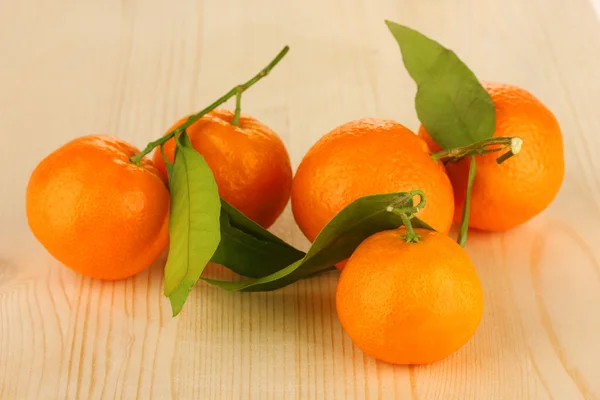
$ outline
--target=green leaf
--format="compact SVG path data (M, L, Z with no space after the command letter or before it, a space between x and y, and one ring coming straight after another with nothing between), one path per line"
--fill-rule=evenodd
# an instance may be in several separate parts
M227 213L233 226L259 239L275 243L278 243L289 248L293 248L293 247L269 231L263 228L258 224L246 216L237 209L224 200L221 200L221 208Z
M164 294L170 298L174 316L180 312L190 292L217 248L220 241L220 229L219 225L220 207L220 200L216 183L212 172L201 155L192 148L185 132L176 139L178 148L172 170L172 178L170 182L171 200L171 210L169 227L170 239L169 255L165 268Z
M446 149L468 145L492 137L495 129L495 109L490 96L474 74L454 53L437 42L410 28L386 20L387 25L400 47L405 67L417 85L417 93L415 99L415 106L419 120L437 144Z
M403 225L401 217L387 211L389 205L398 208L412 206L412 196L407 193L399 192L361 197L344 208L324 227L311 246L304 258L291 264L285 268L270 275L261 278L237 282L226 282L202 278L207 282L230 291L266 291L275 290L307 277L334 269L333 265L350 257L356 248L363 240L377 232L397 228ZM414 228L434 229L415 216L411 221Z
M251 220L224 200L221 200L221 220L220 224L221 234L221 241L211 261L215 263L223 265L236 273L246 277L259 278L273 273L304 257L305 253L296 249Z
M169 295L169 299L171 304L173 316L177 316L181 311L191 291L192 287L186 286L181 285L173 292Z

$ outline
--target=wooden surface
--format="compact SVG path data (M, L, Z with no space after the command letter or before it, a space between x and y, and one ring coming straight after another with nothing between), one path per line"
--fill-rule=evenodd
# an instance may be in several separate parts
M295 0L112 0L84 1L0 0L0 206L0 399L335 399L600 399L600 221L600 23L589 0ZM431 366L393 367L364 356L345 335L333 310L337 271L270 293L249 294L229 293L199 283L180 317L172 319L168 302L162 295L161 264L128 281L105 283L83 279L55 262L31 237L24 214L24 191L30 172L42 157L73 137L90 133L110 133L142 146L159 135L181 116L199 109L262 68L287 43L292 50L268 78L246 93L244 110L268 124L285 139L295 169L304 153L319 137L341 123L367 116L392 118L416 130L418 124L412 103L415 87L402 66L399 50L384 24L384 18L407 24L453 48L483 79L511 82L529 89L554 111L564 131L568 172L561 192L550 208L528 224L505 234L472 234L467 247L480 273L486 296L485 318L473 339L455 355ZM303 249L308 245L294 224L289 208L272 230ZM221 278L226 274L213 268L208 273Z

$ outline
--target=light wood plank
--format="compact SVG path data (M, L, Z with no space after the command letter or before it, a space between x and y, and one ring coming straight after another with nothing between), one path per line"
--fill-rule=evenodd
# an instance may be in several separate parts
M247 399L352 399L600 399L600 251L596 248L600 218L600 117L596 109L600 101L600 23L589 0L449 0L427 1L307 0L300 2L269 0L192 0L20 1L0 0L0 136L2 144L0 207L0 399ZM28 232L24 211L24 192L30 172L42 157L72 137L90 133L111 133L141 146L164 132L177 118L201 108L260 69L286 43L292 50L272 74L245 95L244 110L264 121L281 135L296 167L309 147L322 135L345 121L371 116L395 119L416 130L418 123L413 107L414 85L403 69L399 51L383 23L384 18L406 23L454 49L482 79L512 82L532 91L555 112L565 133L567 176L559 197L543 214L524 226L504 234L471 234L467 248L479 271L487 297L484 321L474 338L456 354L434 365L406 368L383 364L363 355L343 332L335 313L336 271L271 293L231 294L199 283L180 317L173 319L162 293L162 261L130 280L104 284L76 276L48 256ZM299 247L308 247L288 209L272 230ZM228 272L211 265L209 275L222 278L230 276Z

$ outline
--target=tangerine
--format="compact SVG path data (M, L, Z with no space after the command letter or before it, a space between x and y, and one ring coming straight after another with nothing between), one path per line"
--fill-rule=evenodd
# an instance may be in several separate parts
M299 165L293 181L292 192L292 210L296 222L307 239L312 242L327 223L347 205L362 196L403 191L408 192L417 189L422 189L428 200L427 207L419 211L418 216L437 230L445 234L449 232L454 211L454 203L452 186L445 172L443 164L434 162L430 155L426 142L404 126L392 120L366 118L349 122L336 128L321 138L310 148Z
M505 231L525 223L546 209L556 196L564 179L565 167L563 141L561 129L557 120L551 111L538 99L528 91L513 85L491 82L482 82L484 87L490 95L496 109L496 124L494 136L520 137L523 141L523 146L520 152L500 165L496 163L497 154L491 153L476 157L476 174L472 191L469 227L489 231ZM456 163L446 163L446 169L454 188L454 195L456 204L454 220L458 222L461 218L465 198L469 165L469 158L465 158ZM440 151L439 147L422 125L418 133L428 144L433 151Z
M234 112L223 109L215 109L202 117L187 128L187 133L194 149L202 154L213 173L218 187L220 196L248 217L266 229L270 227L282 213L289 200L293 175L289 156L283 142L278 135L267 126L251 116L241 114L240 119L240 126L233 125ZM167 178L166 166L159 147L154 151L153 160L162 175ZM169 161L173 162L175 149L175 139L170 139L164 145L164 151ZM182 125L188 118L184 117L169 129L167 133Z
M142 159L140 166L132 164L129 159L140 151L134 146L117 138L106 135L90 135L77 138L65 144L45 157L35 168L30 177L26 191L26 213L29 226L33 234L51 255L67 267L87 277L106 280L115 280L127 278L150 266L165 249L168 243L168 228L170 197L167 186L149 158Z
M404 237L408 231L404 228L377 232L365 240L356 248L340 275L336 292L336 310L342 326L356 346L366 354L389 363L406 365L431 363L449 356L467 343L477 330L483 315L484 299L482 287L475 269L466 251L448 236L431 230L415 229L420 238L419 243L407 243Z

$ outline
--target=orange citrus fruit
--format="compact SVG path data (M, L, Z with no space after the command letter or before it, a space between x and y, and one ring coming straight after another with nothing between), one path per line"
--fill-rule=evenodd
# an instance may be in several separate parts
M489 82L483 82L483 86L490 94L496 110L496 125L494 136L520 137L523 141L522 149L519 153L501 164L495 163L499 153L492 153L476 157L476 173L472 194L469 227L490 231L505 231L525 223L547 208L556 196L562 184L565 168L562 132L557 120L550 110L528 91L513 85ZM456 203L455 220L460 220L464 203L470 159L464 159L456 163L446 163L446 168L453 185ZM426 140L433 151L441 150L422 125L419 131L419 136Z
M418 243L405 243L406 228L378 232L365 240L356 248L341 273L336 292L336 307L339 319L344 329L356 346L372 357L392 364L426 364L440 360L450 355L467 343L477 330L483 315L484 299L481 283L467 252L448 236L431 230L414 229L422 237Z
M312 242L327 223L347 205L362 196L419 189L423 190L427 199L427 206L416 215L441 233L448 233L451 226L454 209L454 203L452 187L442 164L434 162L430 156L428 147L424 141L406 127L394 121L381 119L361 119L341 125L318 140L306 154L302 160L295 175L292 188L292 210L296 222L305 236Z
M187 128L187 132L195 150L202 154L214 175L221 197L264 228L270 227L282 213L289 199L292 181L292 171L289 156L283 142L277 134L268 127L253 117L241 114L239 127L232 124L234 113L228 110L216 109L204 116ZM167 176L165 163L159 148L154 151L153 160L163 176ZM174 138L164 144L165 155L172 162L174 157L175 145ZM169 129L167 133L178 127L186 121L186 116Z
M38 164L31 174L26 191L26 212L29 226L33 234L51 255L67 267L85 276L98 279L115 280L129 277L150 266L167 247L170 196L166 185L149 158L143 159L140 167L131 163L128 158L140 152L137 148L119 139L105 135L89 135L72 140L48 155Z

